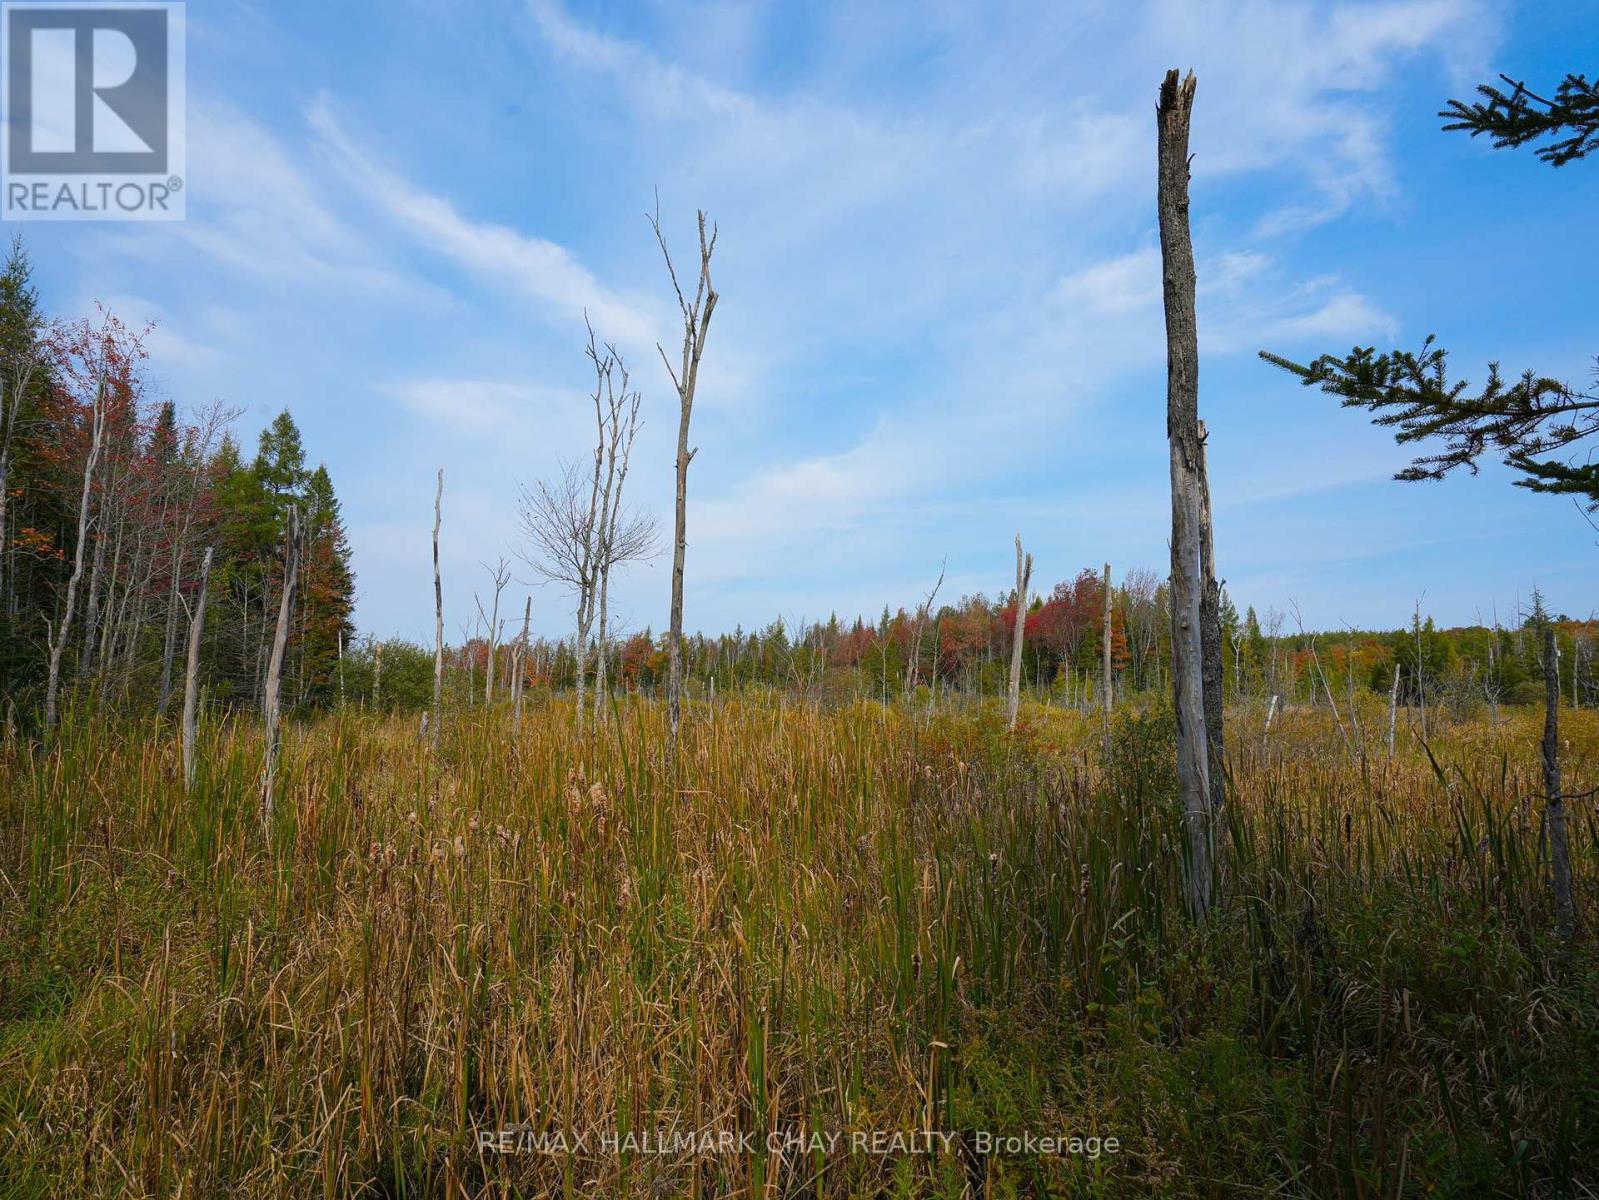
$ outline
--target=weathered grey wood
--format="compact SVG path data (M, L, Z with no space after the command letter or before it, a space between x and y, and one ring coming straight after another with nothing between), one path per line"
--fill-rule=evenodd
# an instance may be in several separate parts
M435 501L435 520L432 537L432 550L435 598L435 654L433 699L431 729L431 748L436 757L439 747L439 733L442 722L443 679L444 663L442 590L440 568L439 539L442 509L443 469L438 468Z
M1198 419L1198 349L1195 307L1195 270L1189 222L1189 129L1196 82L1191 72L1182 81L1174 69L1163 79L1157 111L1157 204L1163 267L1163 294L1168 356L1167 424L1172 498L1171 585L1173 685L1177 720L1177 766L1187 839L1185 898L1191 915L1202 918L1211 906L1211 806L1205 711L1201 600L1202 447Z
M602 719L609 686L609 578L613 567L654 554L656 537L654 519L630 514L624 522L623 494L639 422L641 393L630 386L630 374L620 353L609 343L605 346L607 367L603 374L606 394L605 412L600 413L598 388L596 398L600 440L605 466L595 563L598 615L596 646L596 670L593 703L596 724ZM600 365L591 329L589 354ZM613 375L620 377L620 387L613 385Z
M528 645L531 613L531 596L527 596L525 605L524 622L519 640L513 649L513 679L512 684L514 717L519 723L523 712L523 697L525 689L525 667L524 663Z
M79 510L73 570L69 578L62 614L54 630L47 630L49 659L43 726L47 738L53 731L57 720L62 656L71 630L78 586L83 575L85 546L91 521L92 484L104 437L106 380L103 374L98 383L92 410L91 443L84 470Z
M485 705L491 705L494 697L497 664L496 660L499 646L500 621L498 616L501 594L510 581L510 566L502 556L494 567L483 564L490 573L493 586L492 610L485 618L488 624L488 647L484 696ZM480 600L478 608L480 616L484 616Z
M1557 932L1562 939L1571 940L1575 926L1567 827L1559 755L1558 711L1560 702L1558 671L1558 645L1553 624L1546 621L1543 628L1546 716L1542 747L1542 761L1545 796L1545 822L1549 840Z
M281 743L281 714L280 703L281 681L299 562L299 523L297 506L291 505L288 510L287 541L284 579L281 591L278 615L266 678L263 707L264 729L264 750L261 783L261 810L264 829L270 834L274 812L276 772Z
M908 696L914 691L918 681L922 635L926 622L944 580L947 568L947 556L941 563L940 574L924 601L917 609L913 618L909 653L906 671L905 691ZM938 644L935 630L935 665L933 682L936 688L937 678Z
M1220 808L1225 800L1224 738L1223 644L1220 620L1220 585L1215 574L1211 501L1208 479L1208 429L1201 419L1198 423L1199 437L1200 550L1201 617L1200 623L1209 792L1213 808Z
M692 303L687 300L678 281L659 222L658 212L650 219L677 298L684 328L680 369L674 370L662 347L657 346L681 401L677 444L672 578L668 641L669 665L668 688L669 735L668 753L675 754L680 725L683 684L681 647L684 567L686 552L686 484L689 465L697 451L688 445L691 414L697 383L697 376L708 328L718 297L711 281L710 267L717 234L714 224L707 235L706 213L701 209L697 214L700 254L700 270Z
M182 762L186 790L192 790L195 764L194 755L196 736L199 687L199 662L208 592L209 576L213 559L213 548L207 547L203 553L196 604L191 615L188 639L181 738Z
M1393 678L1391 689L1387 741L1387 758L1392 759L1395 752L1395 743L1397 712L1397 701L1399 689L1401 670L1400 664L1395 662Z
M158 713L164 715L170 702L172 669L177 637L177 614L179 606L179 584L185 558L181 536L174 550L163 638L162 665L157 706Z
M1019 533L1015 537L1016 560L1016 607L1013 632L1007 711L1007 728L1014 730L1019 711L1020 679L1028 592L1033 561L1030 554L1024 555L1022 542Z

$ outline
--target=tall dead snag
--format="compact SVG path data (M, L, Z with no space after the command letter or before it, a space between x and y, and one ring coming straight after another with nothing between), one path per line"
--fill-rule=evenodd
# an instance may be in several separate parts
M670 733L669 752L675 754L681 717L682 677L682 615L684 564L686 548L686 483L689 464L697 450L688 447L688 436L699 367L708 328L718 296L711 283L710 267L718 231L712 224L708 237L705 211L697 212L700 258L700 268L692 303L687 300L679 283L661 228L658 210L649 218L664 258L681 313L684 328L680 368L675 370L659 343L658 348L681 402L676 461L676 484L672 582L668 641L669 656L668 701Z
M1558 672L1558 647L1553 623L1545 621L1543 631L1543 646L1546 710L1545 726L1542 744L1542 760L1545 794L1545 822L1549 839L1557 932L1562 939L1570 940L1575 927L1567 829L1559 754L1558 711L1560 701Z
M914 614L909 645L910 649L906 670L905 691L907 696L913 693L918 682L922 635L927 620L943 582L947 568L947 556L941 563L940 574L932 588ZM937 631L935 627L934 668L932 674L932 682L935 689L938 681L938 660L939 652Z
M1027 599L1033 562L1031 554L1024 555L1021 539L1018 532L1015 539L1016 557L1016 605L1011 652L1007 714L1007 728L1014 731L1019 709L1020 683Z
M1200 626L1209 794L1213 808L1219 809L1224 802L1223 719L1223 647L1220 619L1220 587L1214 568L1213 532L1207 461L1208 430L1203 420L1198 422L1200 523L1199 534L1200 580Z
M568 586L575 595L574 675L576 699L573 722L581 732L587 715L585 699L591 637L597 613L600 619L594 706L596 715L602 710L599 697L606 685L604 666L608 633L608 578L612 566L650 556L655 545L655 527L651 517L623 508L622 493L638 422L640 395L630 387L629 374L618 352L608 343L601 347L590 327L587 353L595 372L593 399L597 436L590 470L586 473L576 464L563 464L560 478L520 489L519 518L525 542L518 552L543 578Z
M1112 644L1112 593L1110 564L1106 562L1103 569L1102 674L1103 693L1102 714L1102 727L1105 759L1108 768L1111 751L1111 715L1114 699Z
M531 610L531 595L526 600L523 625L520 637L513 647L512 654L512 690L514 719L519 723L523 710L523 695L525 687L525 659L528 645Z
M54 631L47 630L49 659L44 717L44 731L47 737L53 732L57 718L62 655L71 630L78 588L83 574L86 543L91 520L92 486L105 434L106 412L106 378L102 372L97 388L91 415L91 437L88 455L85 463L79 509L73 569L69 578L62 614Z
M502 592L510 581L510 566L502 556L492 568L485 563L481 564L489 571L493 585L492 612L484 614L480 599L477 603L479 615L488 625L487 661L484 700L486 706L493 704L496 670L496 658L498 653L501 624L498 614Z
M208 592L209 576L213 559L213 548L207 547L203 554L196 602L191 615L186 664L184 700L182 714L181 753L186 790L192 790L195 766L194 757L198 704L200 651Z
M1186 828L1188 856L1185 894L1188 910L1196 918L1205 916L1211 904L1211 809L1203 677L1201 543L1203 477L1198 412L1198 352L1195 301L1196 276L1188 217L1189 133L1195 81L1191 72L1180 82L1177 70L1166 73L1157 108L1157 201L1163 268L1163 295L1168 355L1168 395L1167 414L1172 504L1171 567L1172 667L1177 723L1177 767Z
M435 626L435 646L434 679L431 731L431 748L436 758L439 746L439 737L442 715L444 656L442 593L440 569L439 541L443 479L443 471L440 467L437 476L435 503L435 520L432 537L432 548L436 619Z
M280 700L281 680L299 564L299 523L297 506L291 505L288 510L286 560L277 621L268 668L263 703L264 729L264 753L261 783L261 803L263 826L270 834L274 810L276 768L281 744L281 721Z
M1401 671L1400 665L1396 660L1391 689L1390 698L1387 743L1387 756L1390 760L1394 757L1397 711L1397 702L1399 690Z
M657 533L653 518L623 508L623 491L629 470L631 452L638 428L641 393L630 386L630 376L622 355L608 342L602 358L590 327L588 353L598 372L595 399L597 427L596 480L601 480L600 464L603 468L591 586L598 594L590 600L591 616L597 601L596 665L593 704L596 723L602 718L604 702L608 694L609 626L609 578L613 567L654 555Z

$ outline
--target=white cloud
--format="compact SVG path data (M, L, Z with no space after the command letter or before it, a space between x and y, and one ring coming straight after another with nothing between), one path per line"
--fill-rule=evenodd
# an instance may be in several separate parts
M1053 299L1064 309L1080 309L1095 314L1110 316L1125 314L1157 303L1161 296L1160 254L1156 248L1147 246L1130 253L1089 265L1068 275L1057 285Z
M566 324L581 326L585 311L605 336L634 347L652 347L657 340L655 322L640 304L605 287L569 250L555 243L498 224L473 221L463 216L449 200L417 187L381 167L345 134L324 96L308 111L308 120L336 162L361 192L418 241L472 273L530 298Z
M198 194L190 199L188 220L178 227L180 235L212 261L254 276L326 287L402 294L414 288L375 252L357 230L336 215L326 196L281 141L258 122L211 97L196 105L188 123L191 158L206 168L195 176Z

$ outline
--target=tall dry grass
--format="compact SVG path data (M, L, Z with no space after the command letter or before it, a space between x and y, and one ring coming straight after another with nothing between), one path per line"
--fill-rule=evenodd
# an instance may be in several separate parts
M569 705L450 721L436 765L409 721L344 713L290 730L270 836L255 811L259 734L238 722L205 729L195 794L185 796L170 727L70 722L49 755L13 741L0 767L0 1196L689 1196L1585 1194L1599 1182L1599 981L1591 932L1599 833L1591 800L1572 813L1582 935L1574 947L1556 945L1540 852L1535 713L1453 726L1384 754L1374 709L1358 733L1322 712L1236 713L1216 919L1197 929L1181 913L1182 841L1172 795L1170 722L1159 713L1120 717L1107 767L1095 718L1035 708L1009 738L996 711L938 717L870 704L825 711L770 695L696 711L670 768L660 707L624 702L592 737L576 737ZM767 1141L773 1132L975 1130L1115 1136L1117 1153L975 1156L969 1137L935 1154L817 1153ZM482 1153L478 1134L518 1126L599 1137L665 1129L738 1131L747 1142L702 1153ZM1586 787L1599 760L1599 717L1568 713L1568 778Z

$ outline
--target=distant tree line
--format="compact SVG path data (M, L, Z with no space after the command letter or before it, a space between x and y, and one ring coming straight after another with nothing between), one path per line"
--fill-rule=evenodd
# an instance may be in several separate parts
M1539 629L1546 618L1554 624L1559 652L1555 670L1563 698L1575 705L1599 704L1599 622L1547 613L1537 591L1513 623L1443 629L1418 612L1406 628L1304 632L1280 612L1238 611L1224 590L1221 597L1224 693L1229 703L1327 704L1343 705L1350 693L1392 694L1398 669L1397 703L1464 712L1541 702L1545 672ZM780 618L757 630L685 635L682 645L685 681L696 700L752 688L782 689L823 702L864 698L931 702L1005 696L1014 632L1014 591L1001 597L973 594L927 612L885 608L875 622L860 618L791 624ZM1028 600L1024 620L1022 688L1033 701L1092 711L1103 702L1105 587L1100 573L1088 568ZM1170 695L1169 588L1150 571L1133 568L1110 591L1113 695L1163 700ZM401 639L364 639L347 650L344 670L349 698L387 709L422 710L431 703L432 650ZM585 659L589 687L605 661L608 693L663 696L669 673L668 639L647 629L589 647ZM531 693L576 690L578 660L569 638L531 638L524 649L501 641L492 648L498 676L509 689L520 656L523 686ZM446 651L447 704L481 705L492 646L482 630Z

